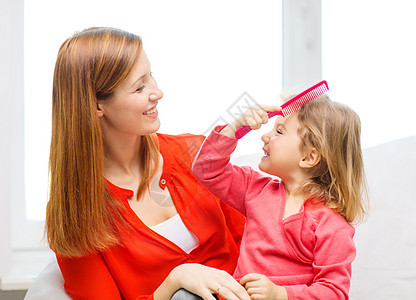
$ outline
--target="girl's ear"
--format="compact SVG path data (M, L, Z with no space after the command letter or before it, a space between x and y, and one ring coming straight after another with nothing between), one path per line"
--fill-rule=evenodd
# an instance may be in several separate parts
M97 113L98 117L102 117L104 115L104 111L102 105L101 106L98 102L97 105Z
M314 148L310 148L306 153L305 155L299 163L299 166L302 168L311 168L315 166L320 162L321 158L321 154Z

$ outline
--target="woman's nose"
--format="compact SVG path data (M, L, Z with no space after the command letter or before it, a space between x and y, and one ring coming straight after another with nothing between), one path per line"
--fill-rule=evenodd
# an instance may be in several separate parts
M163 92L158 88L156 88L150 95L150 99L151 101L155 101L160 100L163 96Z
M151 101L155 101L159 100L163 97L163 93L162 90L159 89L157 84L155 80L153 79L154 84L152 88L152 90L149 97Z

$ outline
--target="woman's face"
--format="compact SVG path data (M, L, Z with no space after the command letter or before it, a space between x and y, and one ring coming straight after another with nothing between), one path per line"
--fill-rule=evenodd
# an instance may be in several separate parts
M149 61L143 49L141 54L130 75L114 92L113 97L107 100L99 101L99 115L102 129L104 133L111 131L119 134L140 135L145 135L156 132L160 126L157 108L158 101L163 97L163 92L159 89L155 80L151 74Z

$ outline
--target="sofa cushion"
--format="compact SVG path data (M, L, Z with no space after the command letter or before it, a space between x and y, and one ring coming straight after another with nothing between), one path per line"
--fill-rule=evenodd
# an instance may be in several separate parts
M358 226L356 232L355 239L357 250L357 256L353 266L352 283L350 293L351 299L414 299L416 283L416 199L414 187L416 183L416 136L415 136L372 147L364 150L364 158L366 174L368 182L371 207L368 221Z

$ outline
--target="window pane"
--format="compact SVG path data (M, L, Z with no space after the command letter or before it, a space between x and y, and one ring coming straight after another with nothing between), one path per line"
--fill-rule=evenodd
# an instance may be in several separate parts
M51 87L52 75L56 56L60 44L75 31L94 26L109 26L121 28L142 36L145 50L152 64L152 71L165 95L159 106L162 125L159 131L165 133L206 133L216 120L229 121L232 117L247 100L265 103L277 101L281 88L281 1L270 0L257 2L249 1L193 1L189 0L171 1L85 1L27 0L25 4L25 54L26 162L26 193L28 218L43 219L47 195L47 164L49 151ZM240 146L236 154L262 152L258 134L253 134ZM256 141L253 146L252 139Z
M414 38L416 2L409 0L386 1L374 0L359 0L345 1L323 0L322 5L323 77L327 79L334 99L347 104L357 111L361 118L363 131L362 138L364 147L375 145L408 136L416 135L416 128L414 114L416 107L414 88L416 61L416 45Z

